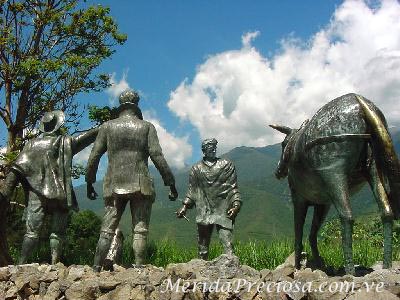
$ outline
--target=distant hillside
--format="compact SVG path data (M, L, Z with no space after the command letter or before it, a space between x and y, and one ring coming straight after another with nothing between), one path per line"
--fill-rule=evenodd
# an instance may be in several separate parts
M263 147L238 147L223 155L234 161L237 169L239 186L243 201L243 207L237 219L235 231L235 237L240 240L253 239L260 239L269 240L276 237L289 237L293 235L293 215L292 208L287 180L279 181L274 176L274 171L280 156L281 146L279 144ZM158 239L167 238L176 240L179 244L196 243L196 229L194 209L188 215L190 222L176 218L174 213L181 205L180 201L172 202L168 200L168 189L163 186L160 175L153 169L157 197L153 206L150 231L152 239ZM75 189L81 209L90 209L102 216L103 212L102 189L102 181L95 184L96 190L99 194L99 199L91 201L86 198L86 186L80 186ZM352 205L356 215L362 215L377 211L377 206L369 189L367 187L352 200ZM185 169L174 172L180 200L184 197L187 187L189 167ZM131 223L129 206L120 225L125 233L130 233ZM400 132L392 134L397 152L400 153ZM336 215L333 208L330 215Z

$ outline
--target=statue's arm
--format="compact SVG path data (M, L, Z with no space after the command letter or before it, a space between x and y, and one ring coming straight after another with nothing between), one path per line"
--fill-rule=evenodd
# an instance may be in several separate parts
M198 188L197 183L196 177L197 179L196 172L196 171L194 167L192 167L192 168L189 175L189 181L188 188L185 199L183 200L183 204L189 209L195 206L195 192Z
M195 172L193 166L192 168L189 177L189 183L187 193L185 198L182 202L183 206L176 212L178 218L183 218L186 214L187 210L193 208L195 205L195 201L193 196L195 191L198 187L194 186L196 185L196 181L195 176L196 178Z
M101 128L98 130L98 134L91 152L88 160L86 173L85 180L88 183L92 183L96 182L96 175L98 167L101 157L107 150L107 139L106 135L105 128Z
M99 127L96 127L80 134L72 137L71 145L72 151L72 155L74 155L81 151L95 141L99 131Z
M155 127L151 123L150 125L148 137L148 144L149 154L152 161L157 169L160 173L163 179L165 186L175 186L175 180L174 176L171 171L169 166L163 155Z
M241 208L242 204L242 202L238 187L236 170L234 164L230 161L228 171L230 175L229 180L229 182L232 187L232 189L229 194L230 194L230 208L227 213L228 217L233 220L234 219L235 219Z
M4 179L4 184L1 186L0 191L0 201L9 201L10 198L12 194L18 183L18 176L11 170L8 174L5 180Z

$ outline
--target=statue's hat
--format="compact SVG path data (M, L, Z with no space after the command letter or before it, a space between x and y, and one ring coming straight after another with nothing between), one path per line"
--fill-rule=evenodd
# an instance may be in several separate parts
M43 133L52 133L56 131L64 124L65 120L65 116L62 110L56 110L54 111L46 112L43 116L39 125L39 130Z

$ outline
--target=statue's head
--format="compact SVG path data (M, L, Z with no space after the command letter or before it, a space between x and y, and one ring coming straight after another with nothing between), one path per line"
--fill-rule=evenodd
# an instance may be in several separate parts
M131 89L128 89L124 91L119 95L119 102L121 107L124 106L128 106L133 105L137 106L140 99L139 93Z
M272 128L277 130L286 135L285 138L281 144L282 148L282 151L280 160L279 160L277 168L275 172L275 176L279 179L283 179L284 178L288 175L289 169L289 162L292 155L293 146L294 142L295 134L297 130L289 128L290 127L279 125L268 125Z
M205 139L202 143L202 151L206 159L214 159L216 158L217 140L214 138L210 138L212 139Z
M64 125L65 121L65 117L64 113L60 110L56 110L54 111L46 112L43 116L39 125L39 131L46 134L51 134L56 132Z
M143 119L142 113L138 105L138 103L140 99L139 93L131 89L127 89L121 93L119 97L119 101L120 105L118 109L118 113L120 113L124 111L129 111L134 113L139 119Z

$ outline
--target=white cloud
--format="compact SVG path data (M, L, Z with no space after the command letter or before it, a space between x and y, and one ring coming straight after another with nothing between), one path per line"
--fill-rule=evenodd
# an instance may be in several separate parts
M223 151L239 145L260 146L280 141L282 136L266 126L271 123L282 123L292 126L298 126L307 118L311 117L319 108L330 100L349 92L357 92L372 100L382 109L391 125L400 125L400 2L388 0L373 8L361 1L345 1L335 12L329 24L317 33L308 41L291 38L283 39L281 51L271 58L264 57L258 50L251 46L251 40L257 36L258 32L248 33L242 37L243 49L228 51L211 56L198 68L192 83L185 79L171 94L168 106L181 120L187 120L197 128L202 138L216 137Z
M118 96L124 91L129 88L129 84L127 81L127 71L123 73L122 78L118 81L116 78L116 74L115 72L111 74L110 81L111 86L110 87L106 89L106 93L109 94L110 98L110 104L112 105L116 105Z
M242 44L244 48L249 48L251 47L251 43L258 35L259 37L260 31L255 31L253 32L249 32L243 35L242 38Z
M192 146L188 142L188 136L182 137L178 137L173 134L169 133L161 124L159 120L155 118L154 113L147 111L143 111L144 119L150 122L155 126L162 150L165 157L169 165L178 168L183 168L187 159L191 157L192 153Z

